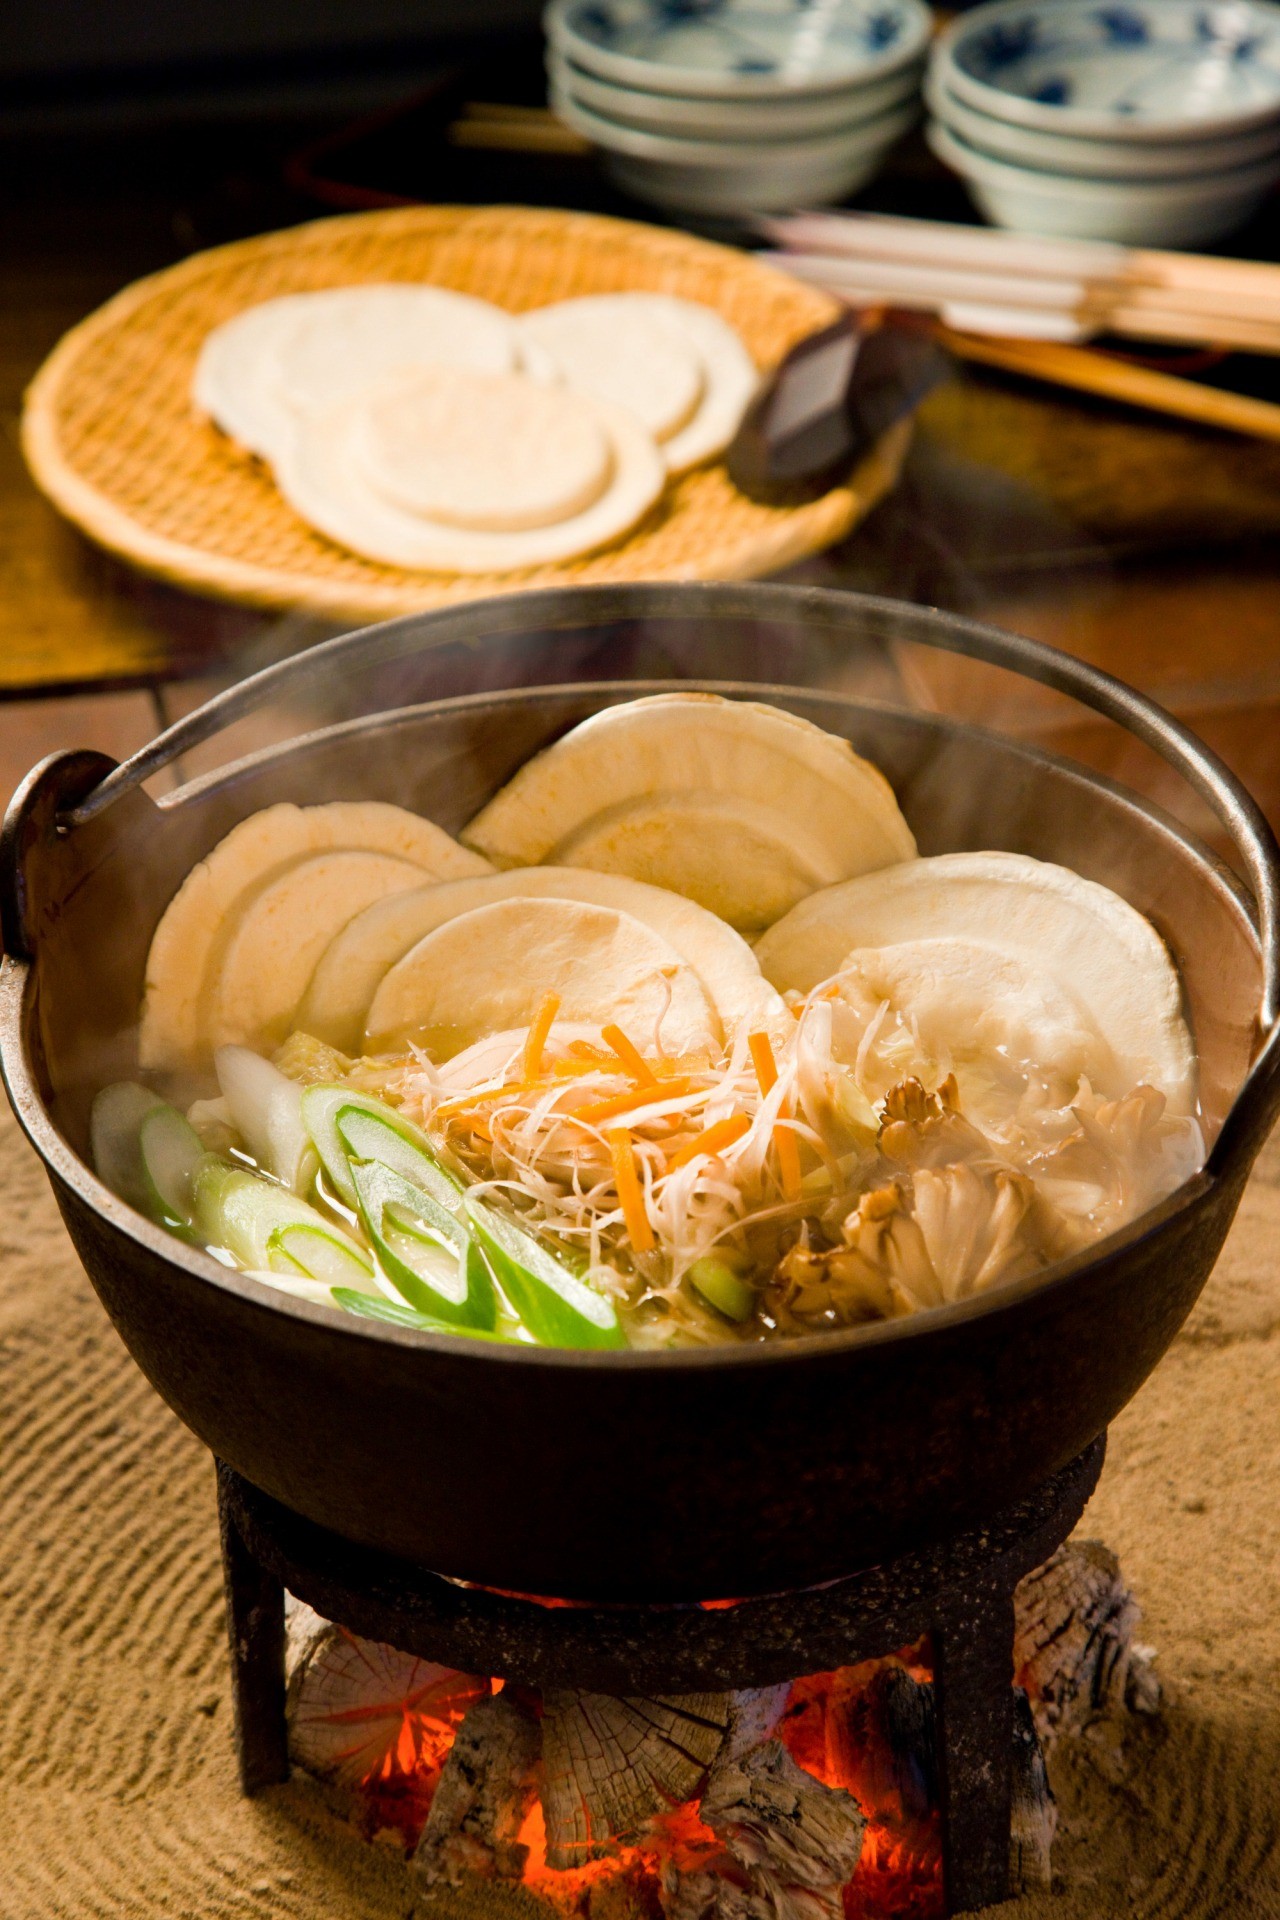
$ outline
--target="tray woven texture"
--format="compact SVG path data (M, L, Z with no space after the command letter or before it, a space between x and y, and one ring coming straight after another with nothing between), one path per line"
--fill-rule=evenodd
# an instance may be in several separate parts
M623 289L662 290L706 302L735 326L761 367L774 365L797 340L835 317L833 301L734 250L662 229L595 216L513 207L418 207L329 219L208 251L128 287L63 338L29 388L23 420L23 448L36 483L86 535L151 574L200 592L258 606L373 619L521 588L593 582L749 578L773 571L841 539L895 481L909 429L894 429L847 482L799 509L766 508L735 491L721 465L704 468L676 480L652 514L623 542L579 560L481 576L407 571L364 560L313 532L284 502L265 467L233 446L194 410L189 389L199 347L211 328L254 303L288 292L386 280L424 281L480 295L513 312L576 295Z

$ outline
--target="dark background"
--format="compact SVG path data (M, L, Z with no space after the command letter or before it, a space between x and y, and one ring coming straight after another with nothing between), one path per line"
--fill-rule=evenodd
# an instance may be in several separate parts
M0 135L105 130L229 115L361 109L403 94L445 60L537 32L541 0L7 0L0 7Z

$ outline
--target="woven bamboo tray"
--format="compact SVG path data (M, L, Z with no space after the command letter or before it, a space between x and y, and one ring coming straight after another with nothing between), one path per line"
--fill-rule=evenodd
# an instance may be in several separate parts
M407 571L364 560L312 531L285 503L264 466L240 452L196 413L189 396L196 355L209 329L248 306L287 292L386 280L423 281L478 294L514 312L578 294L624 289L664 290L708 303L736 327L761 367L773 365L802 336L834 318L833 301L736 251L672 232L597 216L512 207L423 207L328 219L212 250L130 286L66 335L32 381L24 411L21 441L33 478L57 507L91 538L150 574L203 593L251 605L374 619L520 588L588 582L749 578L772 571L841 539L895 481L908 431L894 429L848 481L811 504L783 511L752 504L732 487L721 465L698 470L676 480L652 514L623 541L579 560L480 576Z

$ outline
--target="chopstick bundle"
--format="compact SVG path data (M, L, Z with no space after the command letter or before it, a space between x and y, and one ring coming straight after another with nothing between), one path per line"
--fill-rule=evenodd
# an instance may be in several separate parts
M1169 374L1077 346L1042 340L993 338L936 327L938 342L959 358L1035 380L1106 398L1208 427L1272 441L1280 441L1280 405Z
M826 288L855 305L887 304L937 315L946 325L969 333L1070 343L1107 333L1129 338L1280 354L1280 266L1124 247L1104 242L1044 239L1007 232L869 214L811 213L764 220L761 229L781 250L771 258L797 277Z

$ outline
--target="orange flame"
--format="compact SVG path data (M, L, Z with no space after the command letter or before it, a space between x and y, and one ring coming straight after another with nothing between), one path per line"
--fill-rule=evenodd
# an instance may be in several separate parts
M859 1865L844 1891L844 1920L938 1920L943 1911L939 1814L904 1805L870 1691L876 1675L895 1662L918 1681L931 1678L921 1647L904 1649L889 1662L879 1660L808 1677L793 1684L778 1734L797 1764L825 1784L851 1792L868 1816ZM531 1890L567 1912L581 1912L590 1889L624 1876L646 1880L654 1892L667 1863L682 1871L735 1869L718 1836L701 1821L697 1802L690 1801L654 1816L642 1838L612 1844L607 1855L563 1870L548 1864L544 1808L535 1798L517 1838L528 1850L522 1882ZM373 1825L399 1828L409 1849L416 1844L460 1720L472 1700L439 1685L403 1701L399 1735L361 1782Z

